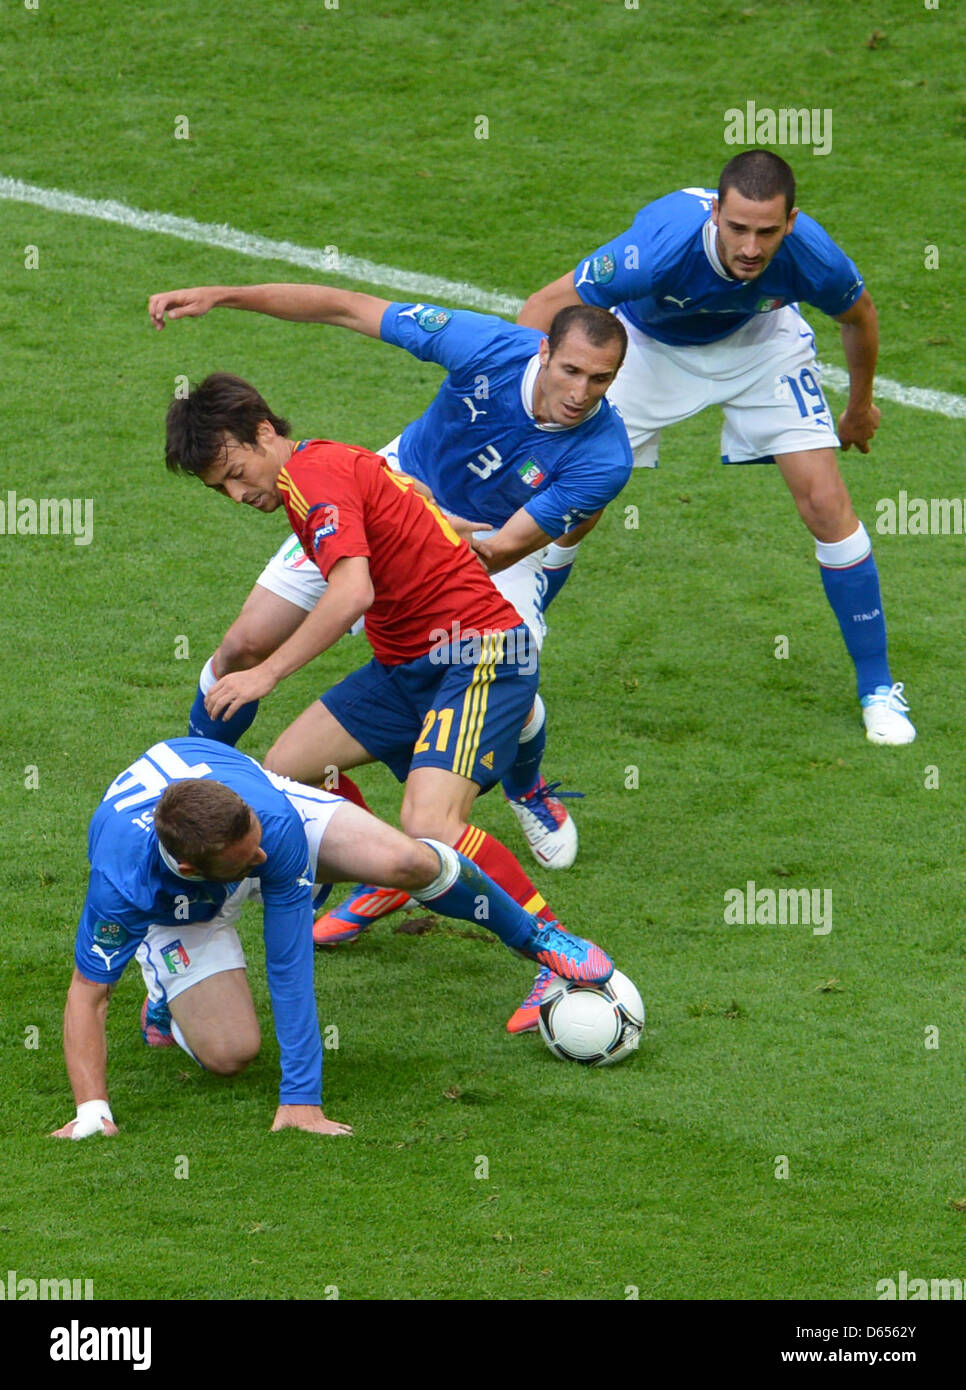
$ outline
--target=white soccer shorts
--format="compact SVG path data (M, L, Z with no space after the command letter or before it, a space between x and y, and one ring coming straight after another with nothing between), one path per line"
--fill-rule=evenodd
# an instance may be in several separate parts
M636 467L657 467L661 430L716 404L723 408L725 417L720 443L723 463L773 462L775 455L838 446L833 419L823 393L812 330L795 305L787 305L778 310L759 314L724 340L701 346L672 347L648 336L618 314L629 335L628 355L607 397L619 409L628 432Z
M136 953L151 1003L170 1002L187 989L210 977L228 970L245 968L246 960L236 926L246 901L261 902L259 880L252 878L241 882L215 917L204 923L151 926ZM323 837L334 812L345 803L340 796L267 772L270 779L286 796L301 819L307 842L306 862L314 876ZM186 879L186 891L190 891L191 881Z
M257 584L308 612L312 611L327 586L317 567L305 554L297 536L291 532L256 580ZM547 633L542 604L546 583L542 568L542 551L533 554L491 577L495 586L516 609L530 630L539 650ZM398 451L399 435L392 442L378 452L388 460L394 471L399 471ZM362 630L362 619L351 629L354 633Z

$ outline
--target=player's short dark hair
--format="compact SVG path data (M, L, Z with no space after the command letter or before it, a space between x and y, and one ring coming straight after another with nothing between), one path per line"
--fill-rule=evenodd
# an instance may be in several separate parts
M252 828L252 811L244 800L224 784L206 778L180 780L169 785L155 807L153 824L159 840L165 849L180 862L191 864L203 872L229 846L244 838Z
M578 328L593 346L604 347L613 342L620 344L620 356L617 367L623 363L628 341L626 331L620 320L603 308L581 304L567 306L557 312L551 323L548 335L549 352L552 356L571 329Z
M720 176L717 193L719 205L723 202L729 188L733 188L742 196L754 202L764 202L781 195L785 198L786 216L790 214L795 204L796 187L793 171L787 162L769 150L754 149L738 154L727 163Z
M169 406L166 419L166 464L169 470L194 475L204 472L217 460L228 436L243 444L255 445L257 428L261 421L268 421L279 435L287 437L290 432L289 421L275 415L255 387L243 379L229 373L211 373L185 397L176 397Z

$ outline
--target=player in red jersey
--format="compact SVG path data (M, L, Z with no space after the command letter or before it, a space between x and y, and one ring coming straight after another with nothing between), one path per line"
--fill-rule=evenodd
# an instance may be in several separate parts
M266 769L310 784L321 782L330 771L382 760L406 786L399 819L407 834L435 838L463 853L547 927L547 954L556 956L569 978L606 978L614 966L598 947L560 930L549 907L509 850L467 820L479 790L498 782L515 755L521 729L534 700L539 680L537 645L514 607L500 594L468 546L410 477L392 472L385 459L365 449L324 440L296 441L254 388L237 377L217 372L168 408L166 457L169 469L194 474L223 495L268 513L283 505L307 555L317 564L329 586L299 628L258 666L224 676L211 689L205 702L212 718L230 717L240 705L267 696L281 680L332 646L363 615L374 659L329 690L286 729L263 761Z

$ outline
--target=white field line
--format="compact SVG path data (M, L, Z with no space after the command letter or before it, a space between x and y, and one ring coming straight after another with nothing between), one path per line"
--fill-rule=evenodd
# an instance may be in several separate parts
M343 254L334 246L312 248L242 232L224 224L204 224L191 219L133 208L114 200L92 199L0 176L0 200L36 205L49 211L88 217L136 230L169 236L261 260L278 261L310 270L336 274L351 281L374 284L430 302L454 303L510 317L520 310L523 300L487 291L463 282L425 275ZM950 418L966 419L966 397L938 391L905 386L888 378L876 377L876 397ZM848 374L839 367L823 365L823 384L838 392L848 390Z

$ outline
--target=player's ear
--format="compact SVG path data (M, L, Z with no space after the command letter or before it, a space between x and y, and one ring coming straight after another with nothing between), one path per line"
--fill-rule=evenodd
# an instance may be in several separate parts
M541 366L546 367L550 357L549 341L545 336L541 341L538 349Z
M713 224L717 227L719 220L719 204L717 196L713 195L711 202L711 213Z
M264 448L269 446L277 436L273 425L267 420L261 420L256 427L256 446Z
M790 212L788 216L785 234L786 236L792 232L798 213L798 208L793 208Z

